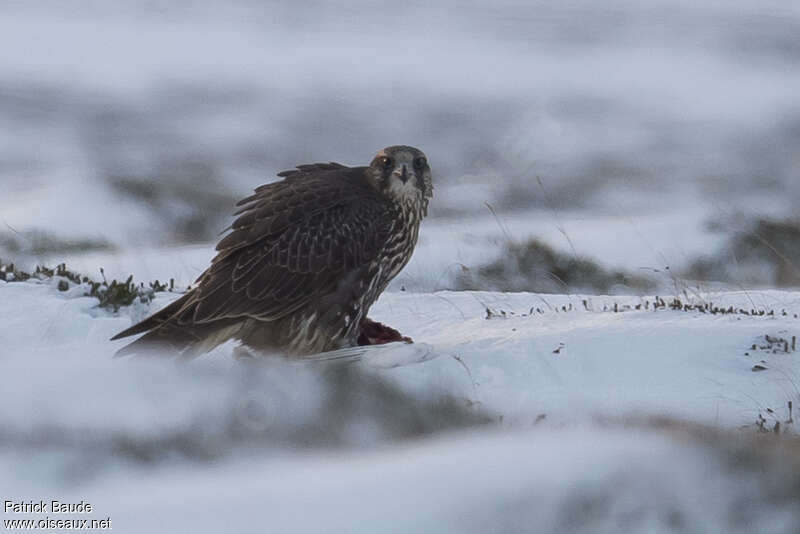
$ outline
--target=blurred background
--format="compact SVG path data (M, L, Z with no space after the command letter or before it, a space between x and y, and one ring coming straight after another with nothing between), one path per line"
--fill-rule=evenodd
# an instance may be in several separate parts
M647 292L678 279L716 281L740 287L799 284L800 228L796 223L800 176L800 6L784 1L613 0L608 2L392 2L333 1L181 0L172 2L11 0L2 4L0 32L0 257L25 263L69 261L71 266L96 273L99 266L119 276L172 277L189 284L205 267L218 234L228 225L235 201L295 164L330 160L352 165L367 164L379 147L410 143L425 150L434 169L436 193L416 257L395 286L420 289L477 288L555 292Z
M800 3L783 0L429 1L289 0L2 0L0 15L0 274L60 263L97 281L93 286L57 271L25 285L0 282L0 494L16 499L85 498L121 532L530 532L533 524L543 532L798 532L798 441L757 439L793 426L800 395L794 331L800 300L794 292L734 292L722 305L774 311L766 317L620 312L651 302L638 296L665 293L703 304L704 289L800 287ZM113 358L109 337L178 296L163 291L125 307L96 300L100 279L173 280L180 291L205 269L239 199L296 164L331 161L365 166L380 147L406 143L425 150L434 172L435 194L414 257L370 315L443 350L425 364L310 368L278 360L242 363L231 358L233 342L189 365ZM418 294L444 288L577 294L581 297L498 293Z

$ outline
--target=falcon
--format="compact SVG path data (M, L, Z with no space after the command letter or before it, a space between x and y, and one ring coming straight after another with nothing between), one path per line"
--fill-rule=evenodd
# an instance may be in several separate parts
M424 152L409 146L391 146L380 151L368 166L350 167L335 163L304 164L278 174L283 180L258 187L254 194L238 202L237 218L217 245L215 258L190 291L152 316L112 337L112 341L141 333L145 334L119 351L118 355L142 352L157 349L193 356L205 352L232 338L259 352L301 356L361 345L406 340L395 330L366 318L371 306L410 259L418 239L420 222L426 215L433 188L430 168Z

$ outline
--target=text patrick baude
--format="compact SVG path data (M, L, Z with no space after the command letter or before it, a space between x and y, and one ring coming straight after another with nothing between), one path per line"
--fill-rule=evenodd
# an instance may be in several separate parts
M21 513L25 514L36 513L47 513L56 514L60 513L69 514L87 514L92 513L93 509L91 504L83 501L76 503L67 503L56 500L46 501L42 500L38 501L23 501L17 502L6 500L4 502L4 513Z

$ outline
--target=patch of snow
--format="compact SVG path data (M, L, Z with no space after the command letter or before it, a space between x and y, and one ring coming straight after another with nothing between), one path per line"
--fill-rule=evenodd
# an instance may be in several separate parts
M351 413L329 413L331 371L325 364L272 362L264 366L235 361L232 342L188 363L154 359L113 359L112 354L126 342L107 339L132 323L129 308L114 314L97 309L97 300L57 291L55 281L0 283L0 441L0 491L15 498L87 500L121 532L214 531L224 527L238 531L349 532L486 532L498 527L515 532L536 524L548 531L593 532L670 532L679 526L729 532L789 533L798 519L784 460L742 462L730 460L759 453L745 442L756 433L756 419L764 416L767 429L777 421L790 431L786 401L800 402L800 358L796 352L765 346L765 334L792 340L800 330L800 293L780 291L710 293L689 297L693 302L777 312L762 316L634 308L653 298L456 292L383 294L370 315L417 340L415 345L389 345L367 352L354 369L366 369L366 381L344 385ZM411 441L396 439L388 424L427 424L416 418L441 406L489 416L491 423ZM650 425L596 424L594 420L642 420L655 415L712 425L731 434L712 440ZM178 295L158 292L151 310L164 306ZM345 440L332 449L324 446L324 436ZM409 406L433 398L415 417ZM390 387L388 396L376 396L374 387ZM756 362L767 369L753 373Z

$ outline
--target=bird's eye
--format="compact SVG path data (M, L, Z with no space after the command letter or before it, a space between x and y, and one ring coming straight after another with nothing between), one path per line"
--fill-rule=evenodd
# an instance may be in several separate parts
M420 156L420 157L415 158L413 163L415 169L420 169L424 168L426 162L425 158Z
M384 156L380 158L380 162L381 166L385 169L388 169L393 166L393 162L392 158L385 156Z

